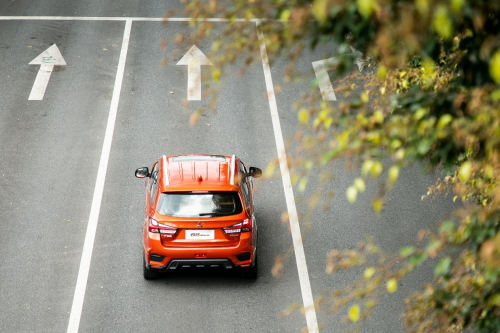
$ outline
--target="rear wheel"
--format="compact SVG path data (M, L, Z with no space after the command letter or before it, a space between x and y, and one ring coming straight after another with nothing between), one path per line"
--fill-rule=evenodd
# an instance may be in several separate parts
M145 257L143 254L143 273L144 279L149 280L153 280L158 278L159 276L159 272L156 270L148 269L146 265Z
M255 262L253 267L243 268L242 269L242 276L245 278L252 279L256 279L258 274L258 264L257 257L256 255L254 260Z

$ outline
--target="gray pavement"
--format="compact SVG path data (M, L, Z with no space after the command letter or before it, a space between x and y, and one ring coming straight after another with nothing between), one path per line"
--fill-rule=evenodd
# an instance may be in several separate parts
M280 313L294 303L303 304L289 227L281 223L281 213L287 209L281 177L256 182L256 199L259 228L259 278L254 283L224 272L185 272L164 276L156 281L144 281L141 270L144 182L132 176L137 167L148 166L162 154L201 153L237 154L249 165L265 168L277 155L262 66L259 62L241 78L232 70L217 83L221 88L216 112L209 111L207 97L182 106L187 94L187 69L170 60L162 69L159 65L163 55L158 45L161 37L169 41L169 50L176 47L172 40L177 33L189 34L189 28L181 23L170 23L166 28L159 22L133 21L109 162L80 325L81 332L298 332L307 325L299 310L282 319ZM125 25L125 21L22 20L0 20L0 233L0 332L63 332L67 329L111 101ZM313 232L304 232L304 245L313 295L342 286L358 277L355 272L330 276L324 274L326 254L330 248L351 248L368 233L390 251L414 240L414 233L423 227L431 227L451 206L446 200L430 204L418 198L436 176L422 176L419 166L404 172L382 217L376 217L369 208L370 187L355 205L349 205L343 194L356 175L339 170L339 177L331 186L339 193L329 213L316 213ZM177 2L141 2L129 0L121 2L107 1L66 2L64 6L57 1L16 1L0 3L0 15L118 17L160 17L168 10L181 5ZM365 327L366 332L402 332L399 316L403 297L432 273L425 267L407 279L399 292L387 299ZM39 66L28 63L55 42L68 65L54 68L42 101L28 101ZM284 139L293 138L298 122L291 105L300 90L309 91L309 82L285 88L277 99ZM345 327L320 308L318 321L325 324L324 332L338 332ZM270 274L276 255L291 253L280 280ZM286 62L277 60L271 68L275 85L281 83ZM307 54L299 64L314 78L311 64L325 55ZM205 110L195 127L188 126L190 113L200 108ZM304 197L312 192L310 188L303 194L296 193L299 213L305 211ZM211 39L196 45L203 51L209 49ZM211 69L202 67L202 76L210 81Z

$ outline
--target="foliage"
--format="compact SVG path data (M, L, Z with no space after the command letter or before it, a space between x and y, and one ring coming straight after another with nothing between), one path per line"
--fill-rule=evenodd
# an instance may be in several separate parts
M286 55L291 60L286 79L293 80L295 62L306 47L316 48L327 43L336 45L341 51L353 46L371 58L363 61L373 69L350 75L363 85L340 87L336 93L349 97L349 101L335 104L320 103L311 94L296 103L301 128L298 134L300 156L290 164L296 172L305 174L315 165L327 166L340 158L360 170L360 177L345 191L349 201L354 202L369 180L387 176L373 202L373 209L379 213L383 208L385 195L394 185L401 169L418 160L429 169L442 168L446 176L436 182L423 197L432 197L444 192L454 192L454 200L464 201L453 221L436 221L436 231L423 231L417 236L427 244L420 248L406 247L398 254L385 254L373 244L361 245L359 249L342 252L333 249L328 257L327 272L376 263L366 268L363 278L344 290L335 292L337 309L351 306L345 315L353 322L368 316L382 294L396 291L398 281L430 258L436 258L435 279L407 300L405 323L412 332L446 332L473 326L477 332L494 332L500 327L500 152L500 2L488 0L315 0L237 0L232 1L186 1L186 16L193 18L191 24L198 28L189 41L205 37L213 31L215 23L195 20L206 17L223 17L230 21L219 35L231 39L232 43L222 45L218 38L211 47L218 56L213 78L218 80L226 62L234 62L243 55L245 59L242 71L254 62L260 61L254 28L250 22L259 20L270 60ZM337 68L340 76L348 72L356 60L352 57L342 57Z

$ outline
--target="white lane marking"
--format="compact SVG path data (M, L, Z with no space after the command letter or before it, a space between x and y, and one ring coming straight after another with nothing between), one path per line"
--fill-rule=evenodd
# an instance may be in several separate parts
M308 332L315 333L319 331L309 278L301 234L289 170L287 165L287 161L284 143L280 124L279 117L272 79L263 33L259 22L257 22L257 31L266 85L269 104L280 166L291 230L300 284L304 306Z
M358 50L350 46L351 49L355 58L355 62L358 67L360 72L361 72L365 65L365 61L363 58L363 53Z
M176 65L184 65L188 66L188 75L187 98L189 100L201 100L201 65L213 65L212 63L199 48L194 44L187 52L179 61Z
M155 22L160 22L164 21L173 22L188 22L192 21L201 22L253 22L253 23L257 22L257 19L253 19L249 20L242 18L231 19L217 18L194 18L196 19L188 18L164 18L160 17L156 18L140 17L88 17L66 16L0 16L0 20L63 20L86 21L125 21L132 20L130 21ZM281 21L279 20L273 20L276 21Z
M78 332L85 294L91 261L95 237L98 221L107 169L111 147L122 83L124 74L125 65L130 37L132 20L126 20L122 44L118 66L106 130L102 150L92 203L80 265L70 316L67 333L76 333Z
M312 62L312 65L316 76L323 100L328 101L336 101L336 97L328 74L328 70L335 69L338 61L336 57L331 58Z
M31 65L40 65L40 68L38 72L29 97L28 100L43 100L44 95L49 81L50 77L55 65L61 66L66 65L66 63L55 43L47 49L29 63Z

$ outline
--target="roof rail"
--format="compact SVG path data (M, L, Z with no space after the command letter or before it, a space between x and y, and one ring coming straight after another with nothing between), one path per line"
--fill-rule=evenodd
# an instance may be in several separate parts
M163 162L164 180L165 185L169 185L168 171L166 155L163 155L162 158Z
M235 171L235 155L232 155L231 160L231 169L230 184L233 185L234 185Z

